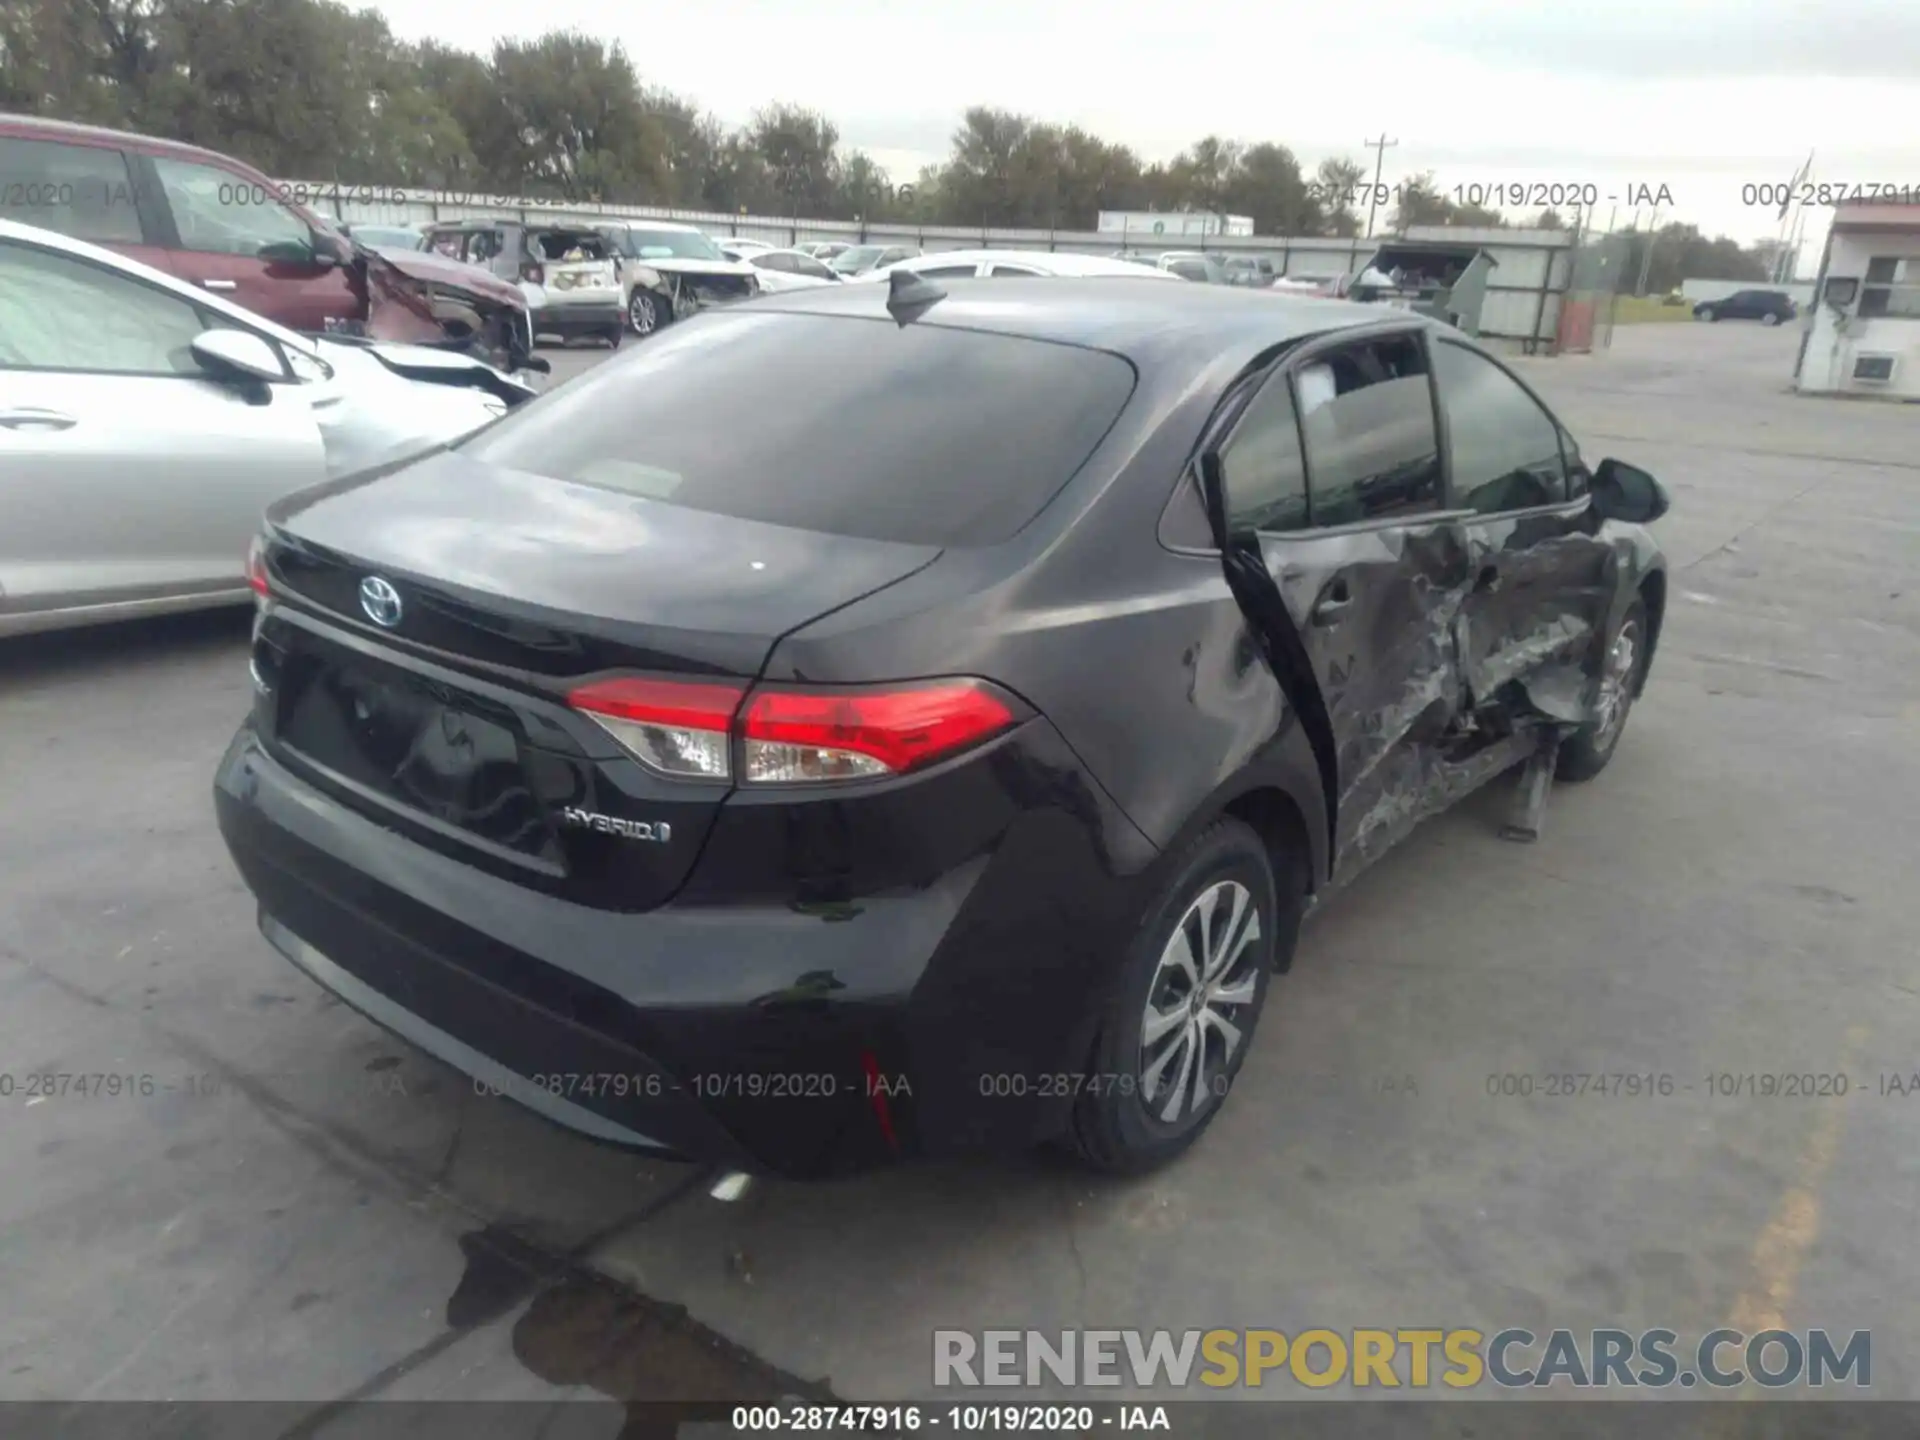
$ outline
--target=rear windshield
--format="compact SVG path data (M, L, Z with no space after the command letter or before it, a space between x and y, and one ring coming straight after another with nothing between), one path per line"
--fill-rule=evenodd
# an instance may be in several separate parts
M607 243L599 233L588 231L550 231L538 233L534 240L535 247L544 259L552 262L602 260L609 258Z
M860 318L717 311L670 328L476 435L460 448L483 462L730 516L827 533L939 546L986 545L1006 539L1031 520L1084 462L1129 400L1135 379L1131 364L1109 353L992 334Z

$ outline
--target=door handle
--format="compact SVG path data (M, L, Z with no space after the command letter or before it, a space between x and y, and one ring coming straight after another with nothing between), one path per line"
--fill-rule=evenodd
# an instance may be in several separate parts
M14 430L41 429L60 431L72 428L77 424L75 417L51 410L24 407L0 412L0 427Z
M208 291L223 292L231 292L237 290L237 283L231 280L219 279L205 279L200 282Z
M1351 590L1343 578L1334 582L1326 589L1311 610L1309 618L1313 624L1322 626L1336 623L1351 603Z

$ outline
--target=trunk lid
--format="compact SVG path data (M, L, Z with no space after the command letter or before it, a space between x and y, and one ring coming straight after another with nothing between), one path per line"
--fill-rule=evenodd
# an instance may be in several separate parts
M782 634L930 564L939 548L819 533L734 518L482 464L454 451L412 463L299 493L270 510L267 564L276 595L255 630L256 724L271 750L338 798L443 852L542 890L600 908L639 910L665 902L683 883L730 785L665 777L650 771L565 699L584 679L627 672L679 679L751 681ZM375 602L363 605L363 582L376 582Z

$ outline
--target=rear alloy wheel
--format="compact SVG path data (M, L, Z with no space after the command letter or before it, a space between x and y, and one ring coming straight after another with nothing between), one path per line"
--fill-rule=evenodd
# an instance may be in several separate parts
M1777 313L1771 312L1767 312L1761 316L1761 323L1765 326L1777 326L1780 322L1780 317Z
M671 311L669 303L664 297L646 289L635 288L631 294L628 307L628 321L635 335L648 336L671 321Z
M1300 904L1281 905L1266 847L1251 827L1226 818L1212 825L1190 846L1135 937L1102 1017L1092 1065L1071 1119L1067 1144L1085 1163L1113 1173L1140 1173L1166 1163L1190 1146L1215 1118L1250 1048L1277 953L1289 954Z
M1556 768L1556 779L1569 782L1581 782L1595 777L1606 767L1626 725L1646 660L1647 618L1644 603L1636 598L1623 619L1608 648L1599 680L1594 719L1562 743Z

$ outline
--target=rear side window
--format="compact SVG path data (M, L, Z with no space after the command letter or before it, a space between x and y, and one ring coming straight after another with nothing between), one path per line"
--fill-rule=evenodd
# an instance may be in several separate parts
M996 334L850 318L717 310L672 327L533 405L513 412L461 447L486 463L745 519L841 535L941 546L987 545L1004 541L1033 518L1084 462L1131 398L1135 375L1129 362L1108 353Z
M1312 525L1316 527L1336 526L1416 514L1438 508L1440 489L1440 466L1431 390L1420 346L1412 336L1396 336L1322 353L1296 371L1294 382L1310 475Z
M93 242L139 244L143 234L125 158L117 149L0 137L0 217Z
M1304 528L1308 522L1305 475L1296 408L1285 377L1269 380L1250 404L1220 455L1231 526L1233 530L1289 531Z

